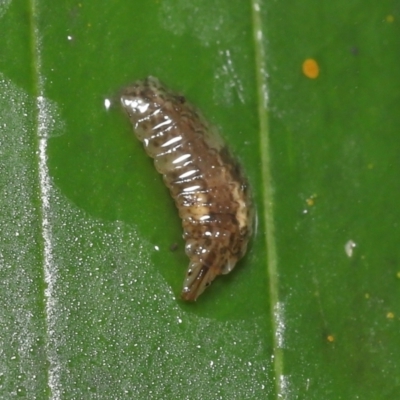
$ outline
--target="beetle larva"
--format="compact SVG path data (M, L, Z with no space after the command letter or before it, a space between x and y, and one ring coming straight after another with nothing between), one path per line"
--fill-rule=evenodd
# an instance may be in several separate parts
M199 113L183 96L169 91L154 77L149 77L124 89L121 95L121 102L131 121L138 139L143 142L147 154L153 158L157 171L162 174L179 211L184 231L183 236L186 242L185 250L190 262L183 285L182 298L189 301L195 300L214 279L217 275L229 273L246 251L247 245L252 232L252 212L248 192L248 186L237 163L231 156L218 134L212 130Z

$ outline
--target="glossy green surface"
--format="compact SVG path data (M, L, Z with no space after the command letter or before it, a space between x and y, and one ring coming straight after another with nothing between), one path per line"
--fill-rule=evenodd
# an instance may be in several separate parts
M206 1L160 1L60 2L16 0L0 4L0 32L7 32L0 44L0 185L1 195L0 270L0 398L74 399L281 399L397 399L400 383L400 262L399 106L400 10L395 1L367 2L342 0L329 4L308 0L289 5L282 2ZM196 104L220 131L244 167L251 183L259 226L248 254L233 273L216 281L195 304L184 304L178 299L187 263L179 220L173 202L118 104L118 91L126 85L151 73ZM315 58L321 68L319 78L312 80L302 75L301 66L306 58ZM104 99L110 99L114 105L106 111ZM268 112L261 100L268 95Z

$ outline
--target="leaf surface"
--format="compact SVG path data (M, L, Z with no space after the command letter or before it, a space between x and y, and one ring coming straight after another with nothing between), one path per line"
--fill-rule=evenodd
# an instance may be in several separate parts
M161 1L62 2L13 0L0 3L0 30L7 33L0 44L0 183L1 195L0 268L0 392L2 398L117 399L322 399L395 399L399 390L399 224L399 86L399 8L395 1L337 1L329 5L310 0L296 4L268 1ZM217 127L249 176L257 215L257 231L247 256L230 275L219 278L194 305L181 303L179 295L187 263L179 218L171 198L117 103L121 87L152 74L186 97ZM301 72L304 60L315 59L320 74L313 80Z

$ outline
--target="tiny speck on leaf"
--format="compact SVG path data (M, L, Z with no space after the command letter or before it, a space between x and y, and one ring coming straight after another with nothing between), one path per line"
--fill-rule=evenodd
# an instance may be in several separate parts
M394 21L394 16L392 15L387 15L386 18L386 22L391 23L395 22Z
M178 248L178 243L174 243L170 245L169 250L172 252L176 251Z
M316 79L319 75L319 66L315 59L307 59L303 62L302 67L302 71L305 76L311 79Z

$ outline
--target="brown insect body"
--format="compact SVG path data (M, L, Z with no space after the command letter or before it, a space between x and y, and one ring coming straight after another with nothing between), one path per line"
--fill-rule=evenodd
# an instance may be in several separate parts
M147 154L153 158L156 169L161 174L174 199L181 218L186 242L185 249L190 261L182 292L182 299L191 301L195 300L214 279L217 275L229 273L245 252L252 230L252 211L249 200L247 184L237 163L231 156L218 134L211 129L195 108L188 103L183 96L169 91L162 86L156 78L149 77L124 89L121 96L121 102L131 121L138 139L143 142Z

